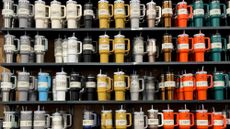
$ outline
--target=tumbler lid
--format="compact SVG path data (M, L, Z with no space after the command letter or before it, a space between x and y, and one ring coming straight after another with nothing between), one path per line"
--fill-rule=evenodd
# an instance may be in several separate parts
M178 112L190 112L190 110L186 109L182 109L178 110Z
M39 3L44 4L45 4L45 2L41 0L37 0L36 2L35 0L35 4Z
M124 3L124 1L122 0L115 0L114 3Z
M207 113L208 111L204 109L200 110L196 110L196 112L203 113Z
M183 34L178 35L178 37L186 37L184 36L188 37L188 34L183 33Z
M106 0L99 0L98 3L110 3Z
M101 38L108 38L110 37L106 34L98 36Z
M193 76L193 74L191 73L185 73L187 74L183 74L183 76Z
M115 75L124 75L124 72L122 71L117 71L119 72L114 72Z
M154 112L154 113L159 111L155 109L151 109L147 111L150 112Z
M116 112L126 112L126 110L122 109L118 109L120 110L116 110Z
M53 4L60 4L62 3L56 0L54 0L50 3Z
M49 76L49 73L41 72L39 72L38 75L41 76Z
M185 1L180 1L182 2L178 2L177 5L182 4L187 4L187 2Z
M70 4L77 4L77 2L72 0L69 0L65 3Z
M120 33L114 36L116 38L124 38L125 36L120 34Z
M147 3L147 6L152 4L155 5L157 4L152 0L151 1Z
M105 113L111 113L113 111L111 110L103 110L100 112Z
M29 4L29 1L27 0L19 0L19 3L25 3Z
M207 71L197 71L196 74L207 74Z

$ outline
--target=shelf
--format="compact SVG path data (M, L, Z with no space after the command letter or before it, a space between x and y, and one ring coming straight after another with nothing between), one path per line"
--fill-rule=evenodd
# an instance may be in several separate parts
M216 65L226 66L230 64L230 61L218 62L213 62L209 61L211 62L187 62L183 63L179 62L158 62L150 63L146 62L142 63L132 63L134 62L126 63L97 63L93 62L87 63L2 63L1 66L9 68L12 67L67 67L71 66L80 67L130 67L141 66L139 67L146 66L168 66L192 66L218 66Z
M149 28L145 27L137 29L126 28L122 29L111 28L107 29L93 28L86 28L68 29L67 28L55 29L49 28L45 29L27 28L3 28L1 29L3 33L12 32L46 32L106 32L117 32L121 31L126 32L135 32L140 31L138 32L151 31L157 31L157 32L161 31L165 32L166 31L180 31L178 30L184 31L182 30L189 31L197 31L202 30L206 31L213 30L230 30L230 26L223 26L219 27L189 27L185 28L173 27L168 28L162 27Z
M9 102L1 102L2 104L7 105L67 105L65 104L72 105L96 105L94 104L101 105L118 105L125 104L123 105L140 104L174 104L230 104L230 100L220 100L222 101L216 100L212 100L200 101L196 100L190 101L181 101L175 100L169 101L155 100L153 101L59 101L61 102L57 101L37 102L39 101L31 102L28 101L24 102L15 102L17 101Z

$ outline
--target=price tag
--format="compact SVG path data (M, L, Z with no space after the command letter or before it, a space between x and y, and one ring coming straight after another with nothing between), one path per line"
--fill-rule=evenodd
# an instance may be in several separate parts
M123 81L114 81L114 87L125 87L125 82Z
M221 15L221 10L219 9L211 9L210 12L211 17L213 15Z
M106 119L105 124L107 126L111 126L112 124L112 120L110 119Z
M124 126L127 125L127 121L125 120L116 120L115 124L116 122L116 125Z
M156 10L152 9L148 9L147 11L147 15L156 15Z
M5 44L4 46L4 50L7 51L15 51L16 49L15 45L9 45Z
M84 44L83 46L83 50L90 50L94 51L93 45L91 44Z
M9 9L3 9L2 11L2 15L8 16L12 16L14 14L13 10Z
M94 16L94 14L93 10L87 9L85 10L84 11L84 16L89 16L87 15Z
M159 88L165 88L164 82L160 82L159 84Z
M79 82L70 82L70 88L81 88L81 83Z
M189 126L190 124L190 120L179 120L179 125L184 125Z
M109 51L110 48L109 44L100 44L99 46L99 50L105 50Z
M107 87L107 83L106 82L98 81L97 84L98 87L101 88L106 88Z
M133 17L140 17L140 11L138 7L133 6L131 10L130 16Z
M167 81L164 83L165 87L175 87L176 85L175 81Z
M183 87L193 87L194 86L193 81L183 81Z
M208 86L208 82L206 81L197 81L196 84L197 87L207 87Z
M158 125L159 124L159 120L157 119L148 119L148 125Z
M114 14L115 15L125 15L125 10L121 8L117 8L119 9L115 9Z
M195 49L205 49L205 43L196 43L194 46Z
M7 89L11 89L13 86L14 85L10 82L1 82L1 87L2 89L6 88Z
M29 15L30 14L28 9L24 8L19 8L18 10L18 14L21 15Z
M90 82L86 82L86 87L89 88L96 88L96 83L92 81L93 82L88 81Z
M29 82L25 81L18 81L18 85L17 83L18 87L19 88L29 88Z
M215 43L211 43L211 48L213 49L217 48L222 49L222 45L221 42L217 42Z
M119 43L115 44L115 49L118 49L125 50L125 44L124 44Z
M230 14L230 8L227 9L227 14Z
M230 49L230 43L227 44L227 49Z
M173 44L171 43L163 43L162 45L162 49L173 49Z
M98 12L99 15L107 15L108 16L109 15L109 11L106 9L99 9Z
M185 49L189 49L189 44L183 43L182 44L178 44L177 48L178 46L178 50Z
M35 45L34 48L35 51L45 51L45 46L43 45Z
M188 10L186 9L179 9L178 11L178 15L187 14L188 14Z
M193 12L194 15L204 15L204 9L195 9Z
M196 124L202 126L208 126L208 120L196 120Z
M48 82L38 82L38 87L41 88L48 88Z
M135 53L144 53L144 46L140 45L136 45L134 48Z
M174 120L163 120L164 125L174 125Z
M4 121L3 123L3 127L6 128L10 128L14 127L13 124L14 126L14 122L8 122Z
M135 119L134 122L135 125L144 125L144 120L142 119Z
M73 40L70 40L68 43L68 54L76 54L77 52L77 48L78 44L77 46L77 41Z
M32 125L32 121L20 121L20 127L31 127Z
M225 86L225 82L223 81L214 81L214 87L224 87Z
M163 15L168 14L173 14L172 8L164 8L163 10L162 8L162 13Z
M214 120L214 124L212 125L218 126L222 126L224 124L223 120Z
M28 45L20 45L20 51L30 51L31 49L32 48Z
M83 126L93 126L93 120L83 120Z
M34 126L37 127L45 127L45 121L40 120L39 122L39 120L35 120L33 123Z

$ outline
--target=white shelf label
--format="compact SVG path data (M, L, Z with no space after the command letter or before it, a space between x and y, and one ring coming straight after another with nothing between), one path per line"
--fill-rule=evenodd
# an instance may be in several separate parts
M204 9L195 9L193 12L194 15L204 15Z
M195 49L205 49L205 43L196 43L194 46Z

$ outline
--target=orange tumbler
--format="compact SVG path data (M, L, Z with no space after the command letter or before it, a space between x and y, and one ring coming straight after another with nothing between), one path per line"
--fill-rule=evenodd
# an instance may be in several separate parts
M188 56L190 51L192 51L192 49L189 49L190 44L188 43L192 43L193 38L189 38L188 34L184 34L186 33L178 35L177 44L178 42L177 46L179 57L179 62L188 62Z
M175 126L178 126L178 121L175 125L174 118L177 118L178 114L179 113L174 113L174 111L170 109L165 109L167 110L162 110L163 114L163 119L164 117L163 122L163 129L174 129Z
M200 71L196 72L195 78L196 82L197 95L197 99L200 100L207 100L207 92L208 88L213 88L213 76L211 74L207 74L207 72L205 71ZM208 78L210 80L210 84L208 87Z
M195 61L198 62L204 62L204 53L209 50L210 50L211 46L210 39L209 37L205 37L205 35L201 33L197 34L195 34L193 39L192 46L192 50L194 51L195 55ZM208 46L206 49L206 42L204 41L207 41Z
M194 114L189 112L191 111L187 109L182 109L181 111L180 109L177 117L177 120L179 124L179 126L178 124L179 129L190 129L193 125L194 127Z
M204 109L200 110L196 110L195 116L196 122L196 129L208 129L208 128L213 126L212 119L213 119L213 115L212 113L208 113L208 111Z
M178 27L187 27L188 20L190 17L191 19L193 15L192 11L193 12L192 6L187 5L187 2L183 1L178 3L176 8L177 10L177 23ZM188 8L190 13L189 15L188 13Z
M226 119L223 114L222 112L213 112L213 129L225 129L226 127Z
M181 81L183 86L184 98L186 100L193 100L193 94L194 96L193 91L197 90L196 89L195 84L195 79L193 75L194 74L188 73L187 74L183 74L182 77Z

